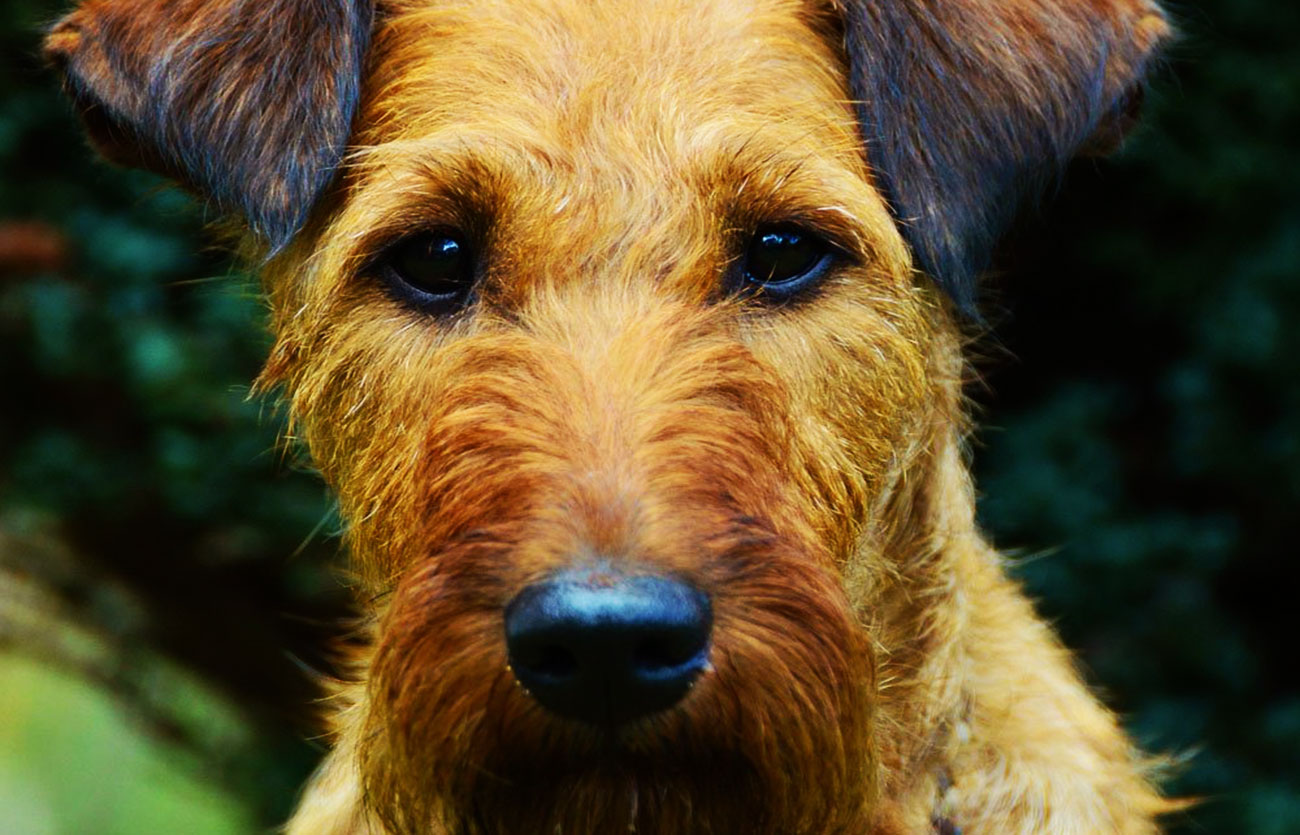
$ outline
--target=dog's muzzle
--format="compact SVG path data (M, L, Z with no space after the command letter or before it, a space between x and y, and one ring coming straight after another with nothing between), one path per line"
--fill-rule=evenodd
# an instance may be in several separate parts
M712 616L709 597L684 581L653 575L629 575L606 567L566 570L543 582L524 588L505 609L505 627L508 656L515 679L542 705L558 715L595 725L614 727L677 705L708 665Z

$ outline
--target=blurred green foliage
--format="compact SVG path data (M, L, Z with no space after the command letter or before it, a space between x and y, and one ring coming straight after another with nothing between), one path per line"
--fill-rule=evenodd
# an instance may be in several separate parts
M202 770L200 763L178 768L175 753L134 727L105 695L35 664L0 656L0 714L6 718L0 726L0 815L6 835L141 835L145 833L183 833L187 835L223 835L256 831L249 810L232 797L203 784L193 774ZM223 718L205 712L203 721L219 726Z
M1292 0L1191 0L1172 5L1182 33L1148 100L1146 126L1115 162L1078 164L1046 213L1019 225L990 287L998 326L980 364L992 391L974 393L983 411L976 453L982 519L996 543L1019 554L1015 569L1146 747L1189 754L1172 779L1171 790L1207 799L1173 828L1188 833L1300 833L1300 671L1294 647L1295 529L1300 494L1300 6ZM0 279L0 518L39 519L103 567L146 566L159 601L226 590L207 617L213 635L187 635L194 614L155 605L148 639L221 686L233 703L253 704L269 673L242 671L280 669L282 648L308 654L309 631L251 615L269 608L305 618L337 601L328 540L310 534L330 522L328 502L316 481L280 459L274 410L245 396L268 344L254 283L203 246L201 209L150 178L93 162L56 87L35 56L38 28L62 10L46 0L1 0L0 220L42 221L64 233L73 253L61 267ZM282 817L313 755L265 716L250 715L260 734L222 768L220 780L250 802L246 814L265 826ZM196 650L205 643L268 647L268 658L243 662ZM100 625L112 631L116 610L99 606ZM276 686L293 693L293 677L306 678L289 669Z

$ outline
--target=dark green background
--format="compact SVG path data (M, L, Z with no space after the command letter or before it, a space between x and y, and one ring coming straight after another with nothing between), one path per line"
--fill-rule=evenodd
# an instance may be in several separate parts
M1146 748L1183 756L1169 789L1207 799L1173 828L1184 833L1300 833L1300 666L1294 617L1300 465L1300 5L1293 0L1201 0L1172 6L1182 34L1149 94L1144 127L1116 160L1077 164L1045 212L1018 225L987 288L994 333L982 343L981 425L976 453L982 519L996 543L1017 555L1017 572ZM341 596L328 498L306 469L277 451L275 406L245 398L267 343L254 283L205 246L201 209L153 179L92 162L68 108L36 57L37 32L62 6L36 0L0 0L0 223L39 220L64 234L69 251L62 264L0 272L0 534L0 566L49 590L60 614L90 635L97 663L0 629L0 645L84 673L140 716L137 727L187 754L177 761L248 802L253 818L268 826L283 817L318 751L291 718L315 691L302 670L325 667L320 637L334 633ZM238 706L249 733L213 736L179 684L191 671L216 698Z

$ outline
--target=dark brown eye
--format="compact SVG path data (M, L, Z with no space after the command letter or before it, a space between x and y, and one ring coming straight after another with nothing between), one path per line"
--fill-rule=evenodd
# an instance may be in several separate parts
M402 298L422 308L440 312L459 308L465 304L473 287L476 270L476 260L472 249L465 235L455 230L442 230L415 235L404 239L389 249L382 261L393 290Z
M834 257L834 248L820 237L794 224L773 224L759 227L751 239L745 252L742 264L743 278L747 285L759 288L766 294L779 299L786 299L815 284L828 270Z

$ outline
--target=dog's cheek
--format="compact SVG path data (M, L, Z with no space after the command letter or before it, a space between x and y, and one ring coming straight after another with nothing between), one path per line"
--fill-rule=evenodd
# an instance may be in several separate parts
M293 435L305 440L317 466L338 497L355 563L372 579L389 581L406 567L428 557L469 526L481 526L501 517L517 518L528 510L527 494L534 488L526 466L506 478L522 447L510 434L535 411L536 392L546 387L535 375L539 362L513 339L476 338L472 327L445 323L405 311L365 290L304 304L281 327L266 377L282 385L289 404Z
M764 796L764 818L753 818L754 809L744 811L759 832L819 832L862 831L875 801L877 767L873 731L875 662L868 637L856 621L837 577L808 555L806 547L778 539L765 541L729 554L730 575L715 596L716 623L710 670L681 707L684 718L680 737L671 737L675 751L690 751L689 764L713 763L709 782L738 780L750 796ZM701 799L702 810L718 805L711 795ZM825 796L838 799L832 807L823 802ZM818 785L816 796L802 787ZM719 820L723 832L729 821Z
M782 327L757 330L747 338L756 357L774 370L789 399L791 412L802 416L795 433L790 478L806 496L812 496L810 520L838 562L847 559L854 551L875 509L887 501L924 449L936 405L948 399L936 396L948 385L935 372L943 315L937 299L924 288L914 288L899 281L854 274L798 310L783 315Z
M376 809L399 832L417 828L434 818L434 801L460 793L464 770L481 760L480 727L487 715L495 722L509 724L509 717L529 707L509 673L500 631L499 594L481 563L500 557L497 547L471 547L408 572L392 593L391 603L381 621L369 684L368 746L363 750L362 772Z

